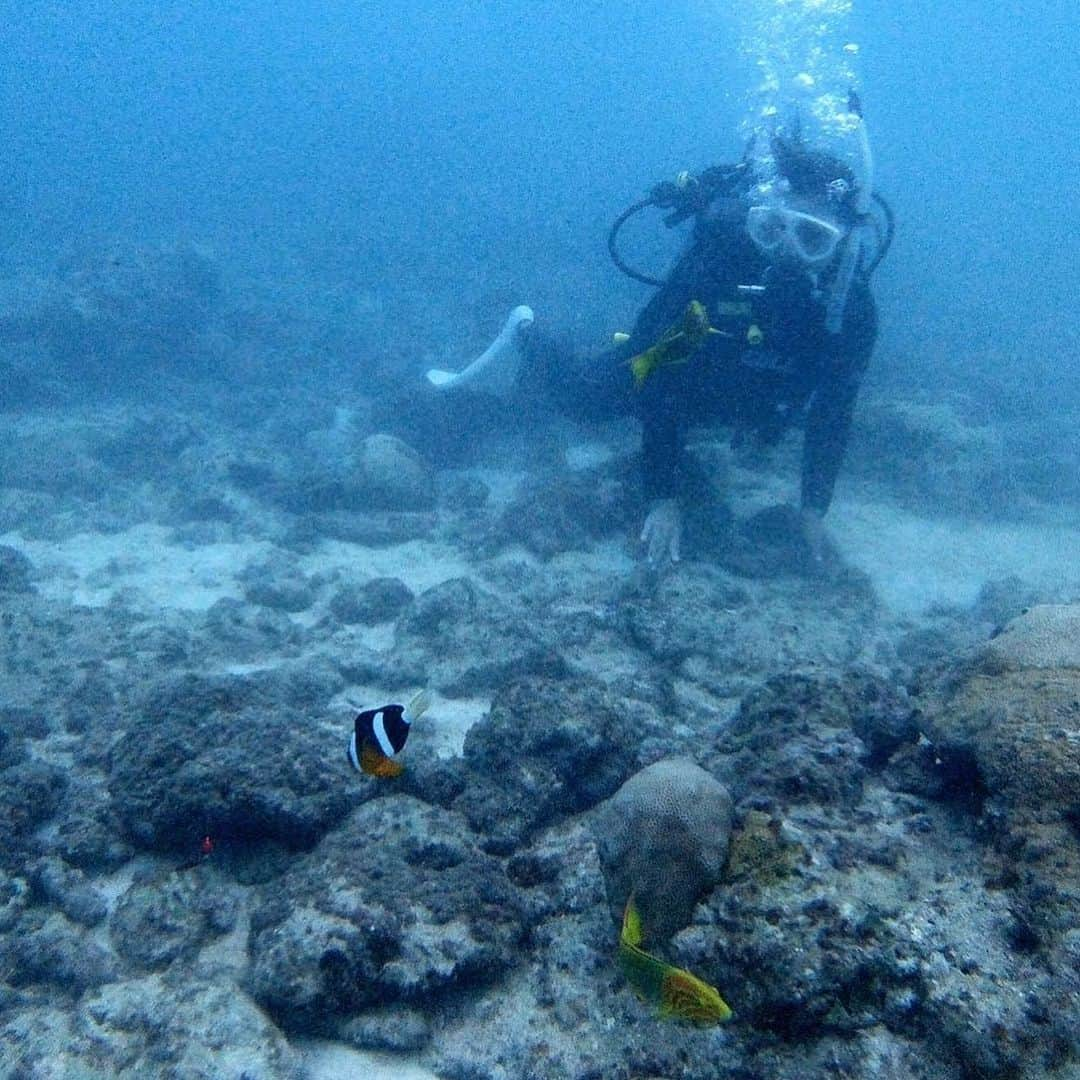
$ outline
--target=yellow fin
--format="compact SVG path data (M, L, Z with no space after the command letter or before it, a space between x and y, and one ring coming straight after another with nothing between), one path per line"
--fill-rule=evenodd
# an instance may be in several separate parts
M625 945L633 947L640 947L643 937L641 918L635 903L633 894L631 893L625 905L620 942Z

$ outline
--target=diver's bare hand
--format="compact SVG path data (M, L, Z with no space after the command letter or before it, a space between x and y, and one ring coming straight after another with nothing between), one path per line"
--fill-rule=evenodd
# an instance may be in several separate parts
M670 498L655 501L651 506L645 520L640 539L645 546L648 561L653 567L668 562L679 562L682 530L682 512L677 500Z

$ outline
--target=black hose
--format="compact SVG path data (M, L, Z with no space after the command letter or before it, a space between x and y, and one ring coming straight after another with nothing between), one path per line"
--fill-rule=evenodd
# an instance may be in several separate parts
M880 242L876 254L863 271L864 278L869 279L888 253L895 236L895 215L889 203L878 192L872 192L872 197L881 210L885 218L886 226L884 238Z
M608 234L607 244L609 253L614 263L619 270L633 279L645 284L653 286L660 286L664 284L664 279L655 278L636 270L625 263L618 252L616 243L618 234L624 224L630 217L651 206L656 205L654 198L650 197L633 204L621 213L615 220Z

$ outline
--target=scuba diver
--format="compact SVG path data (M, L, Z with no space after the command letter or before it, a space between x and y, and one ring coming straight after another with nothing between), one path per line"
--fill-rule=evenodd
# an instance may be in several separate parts
M887 203L872 191L872 166L858 99L851 94L848 119L861 161L861 178L845 161L805 142L797 125L791 134L772 133L765 155L752 145L742 162L655 186L648 198L628 208L612 226L608 247L619 269L657 288L629 334L616 335L614 345L597 359L575 356L536 328L530 308L516 308L499 337L481 357L460 373L429 371L428 380L443 391L508 370L507 353L521 351L519 382L542 387L564 412L583 420L631 411L642 424L642 478L647 507L641 538L651 565L680 559L685 505L693 498L695 470L684 445L690 427L713 421L733 426L736 446L749 438L771 446L792 426L804 427L799 525L810 559L821 562L826 542L823 524L846 449L856 397L876 340L877 316L868 281L890 245L895 224ZM615 244L623 222L648 206L668 210L668 226L693 218L693 237L665 280L651 278L624 264Z

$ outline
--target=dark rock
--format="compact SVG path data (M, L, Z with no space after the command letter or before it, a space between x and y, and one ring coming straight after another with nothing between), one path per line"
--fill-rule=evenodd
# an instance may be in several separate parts
M47 842L47 848L72 866L88 873L111 873L130 860L134 850L125 837L125 829L116 816L106 792L100 795L100 802L94 802L99 793L86 791L80 784L77 796L67 798L54 833Z
M0 864L9 860L18 860L23 844L28 843L37 827L54 815L61 802L67 783L67 776L61 768L38 761L26 761L0 771L0 819L3 823L7 839L0 855Z
M783 505L765 507L737 526L735 540L725 558L725 563L734 570L749 577L773 578L787 574L810 574L820 572L821 568L814 565L813 554L805 538L798 511L794 507ZM834 548L825 553L831 566L839 560Z
M218 373L218 351L206 347L205 329L220 293L215 271L204 254L188 246L169 248L113 243L75 258L69 268L61 295L54 306L46 333L56 362L65 366L67 380L82 387L105 388L112 394L138 391L142 397L173 388L166 379L169 374L188 380L202 368ZM150 450L177 437L184 426L173 415L156 424L142 418L133 425L138 433L145 430ZM129 453L136 457L143 444L136 438Z
M0 770L23 762L27 756L23 739L14 734L10 725L3 720L0 720Z
M464 813L487 850L507 854L557 817L586 810L613 794L638 765L637 751L646 734L659 728L658 714L648 705L614 697L601 684L580 680L558 682L536 678L516 682L496 695L489 714L470 729L466 737L463 757L472 779L455 805Z
M291 848L308 848L359 799L359 788L347 783L341 745L330 732L321 728L317 718L329 695L340 687L340 682L312 683L310 664L294 672L285 669L248 676L181 676L150 687L111 754L109 784L116 812L130 837L138 846L184 852L205 833L234 843L270 839ZM303 725L295 722L298 708L307 718Z
M853 806L861 799L866 773L863 744L852 732L854 719L864 707L860 681L850 684L833 676L776 676L744 699L730 727L722 734L717 747L723 759L707 762L708 769L730 786L737 803L749 795L758 798L768 795L782 806L795 803Z
M134 883L121 897L109 921L110 938L117 954L138 971L160 970L179 958L189 958L213 937L232 930L237 916L237 900L225 890L193 870L165 874L148 883Z
M291 1031L325 1031L336 1018L355 1014L372 1005L405 1002L420 1008L432 1008L440 994L482 986L513 964L522 928L516 893L497 861L479 851L460 817L399 794L367 803L275 884L275 894L253 917L250 941L252 993L282 1024ZM357 853L363 853L364 871L355 872Z
M638 507L632 486L618 470L605 470L568 473L526 481L499 518L498 538L507 543L517 542L544 559L561 552L585 549L595 540L632 526Z
M372 579L360 585L348 585L341 588L330 598L329 607L335 618L346 624L375 624L393 619L414 597L412 591L397 578L381 577Z
M294 546L305 547L323 538L337 539L367 547L382 548L424 538L431 534L437 523L436 514L425 512L370 511L343 509L325 509L321 512L307 515L290 530L289 542Z
M60 913L52 913L41 919L36 913L23 918L16 932L11 933L0 948L0 965L9 965L11 985L47 984L64 993L77 993L113 980L116 976L115 964L108 952L91 936L91 932L77 926Z
M665 666L678 668L681 673L721 697L739 697L770 676L795 666L833 669L858 663L873 646L878 605L867 580L838 577L826 583L805 578L788 579L784 585L742 579L709 564L682 562L658 579L639 577L624 585L617 616L629 641Z
M559 677L568 671L562 655L539 637L526 620L493 594L478 589L470 580L458 577L423 592L412 601L396 621L393 660L405 670L427 672L427 683L449 696L463 696L500 687L511 678L532 675Z
M350 463L348 485L355 490L355 500L370 508L379 510L408 511L428 509L435 503L434 475L419 453L396 436L378 433L364 439Z
M416 653L407 659L378 650L367 648L360 644L355 644L337 660L338 670L347 682L357 684L372 684L403 691L429 682L428 673L422 656Z
M94 665L83 672L62 702L61 713L65 730L72 734L83 734L89 731L106 729L115 730L119 716L118 712L115 682L103 665Z
M7 545L0 545L0 593L15 593L32 591L33 564L21 551Z
M21 745L25 739L44 739L50 732L48 721L42 708L32 708L21 706L9 705L0 707L0 730L6 731L16 744ZM9 764L15 762L3 762L0 758L0 763Z
M187 494L173 498L171 513L173 522L182 525L213 523L234 523L239 516L236 508L223 496L210 494L194 497Z
M117 429L94 439L90 447L92 457L123 477L140 481L157 480L175 470L182 453L197 441L198 435L190 425L174 416L145 413L133 416Z
M249 565L237 578L243 584L245 598L251 603L276 610L293 613L307 610L315 603L316 589L312 581L300 572L298 568L285 557L277 557L261 563Z
M974 607L974 614L977 619L990 625L996 630L1003 628L1007 623L1023 614L1027 609L1044 600L1036 589L1013 575L1003 578L986 582L979 591Z
M304 639L304 631L283 612L267 608L254 608L236 599L222 598L214 603L206 613L204 627L212 652L227 658L232 662L249 662L272 653L288 653L299 649Z
M475 477L463 475L455 475L442 478L439 487L439 503L442 508L451 512L476 510L486 505L491 495L489 487L481 480Z
M12 875L0 870L0 935L5 934L15 926L33 900L29 883L23 877Z
M103 896L87 882L82 872L65 864L60 858L53 856L40 860L32 866L29 879L40 898L56 906L72 921L86 927L93 927L102 921L107 913L107 905Z
M918 718L915 708L903 688L871 675L852 674L844 678L844 686L851 699L848 707L853 731L865 744L869 752L871 765L882 765L900 746L916 742L918 735Z

